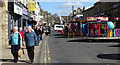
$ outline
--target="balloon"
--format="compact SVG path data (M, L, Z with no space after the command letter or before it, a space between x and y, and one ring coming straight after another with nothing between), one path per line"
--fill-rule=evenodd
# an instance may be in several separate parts
M109 29L114 29L115 27L113 22L112 21L109 21L107 22L108 26Z

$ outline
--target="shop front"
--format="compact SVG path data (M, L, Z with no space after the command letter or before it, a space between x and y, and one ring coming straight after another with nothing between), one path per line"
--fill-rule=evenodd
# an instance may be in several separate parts
M28 26L28 23L27 23L29 19L27 10L24 6L23 8L22 13L23 14L21 20L22 18L22 23L21 21L22 25L22 29L24 26Z
M9 31L8 29L9 34L8 35L10 39L10 35L13 30L14 25L15 26L20 27L22 26L21 20L22 14L22 6L15 2L9 2L8 5L9 9L8 7L9 12L8 17L8 27Z

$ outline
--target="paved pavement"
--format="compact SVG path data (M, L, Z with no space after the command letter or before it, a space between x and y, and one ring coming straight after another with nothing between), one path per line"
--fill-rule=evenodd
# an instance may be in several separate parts
M6 47L2 47L2 50L0 52L3 52L1 53L0 53L2 57L0 57L0 63L15 63L11 61L14 59L13 58L12 54L11 53L11 48L10 50L11 46L10 45ZM25 53L26 54L21 57L19 57L19 59L18 63L28 63L29 57L28 59L27 51L25 46L23 46L23 48ZM35 58L34 58L35 60L38 56L37 55L41 45L42 41L41 39L40 44L39 46L35 46ZM46 35L43 35L43 39L44 37Z
M48 36L44 39L46 40L42 43L42 48L39 53L41 53L37 55L39 55L38 58L40 59L35 62L38 63L118 63L120 59L119 47L120 49L119 43L115 42L113 42L110 40L93 41L89 42L88 40L82 40L79 38L69 38L69 39L64 37L61 33L55 32L54 32L50 35L52 36Z

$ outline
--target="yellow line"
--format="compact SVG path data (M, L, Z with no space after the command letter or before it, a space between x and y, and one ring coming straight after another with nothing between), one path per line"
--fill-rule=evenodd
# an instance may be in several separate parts
M44 61L46 63L47 62L46 53L46 40L45 43L45 52L44 50L45 54Z
M48 45L48 37L47 40L47 46L48 58L48 60L49 64L51 59L49 54L50 54L49 48Z

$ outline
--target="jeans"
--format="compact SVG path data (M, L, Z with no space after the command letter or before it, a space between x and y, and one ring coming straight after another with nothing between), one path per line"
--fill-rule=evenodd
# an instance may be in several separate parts
M20 48L20 46L18 45L11 45L11 52L14 58L14 62L17 62L18 60L18 52Z
M37 45L39 45L40 40L40 36L37 36Z

